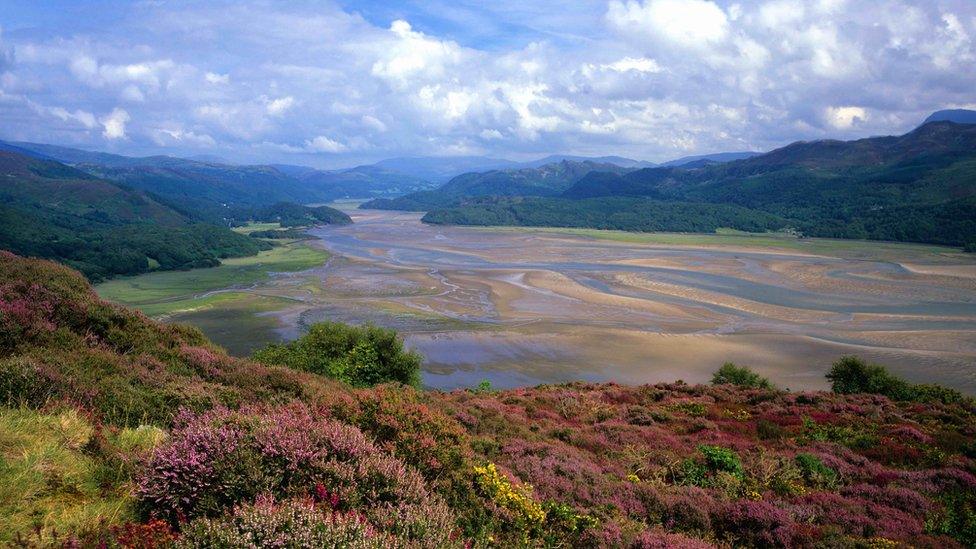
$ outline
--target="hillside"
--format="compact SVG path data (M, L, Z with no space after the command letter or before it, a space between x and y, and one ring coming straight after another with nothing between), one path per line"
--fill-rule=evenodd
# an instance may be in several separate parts
M619 204L633 211L640 200L650 199L678 203L701 203L730 205L785 219L784 225L810 236L925 242L960 246L976 240L976 126L933 121L903 136L877 137L847 142L837 141L798 142L762 155L726 163L643 169L623 174L591 173L562 193L561 199L629 198ZM451 214L452 222L478 224L488 215L483 204L469 204ZM652 224L680 231L679 225L660 221L680 217L658 211L653 214L663 216ZM532 224L527 217L516 215L509 224ZM640 230L640 223L625 228ZM585 203L573 207L586 210Z
M299 166L236 165L163 156L131 157L35 143L7 143L4 147L40 158L50 158L69 164L87 173L153 194L160 200L200 220L219 222L226 217L228 208L267 206L283 202L301 204L327 202L342 198L366 198L378 196L393 196L432 187L427 181L377 166L363 166L345 170L325 171Z
M12 152L0 152L0 248L22 254L56 259L77 268L95 281L118 274L137 274L154 268L175 269L217 265L220 258L255 254L267 246L258 241L223 228L199 223L150 195L97 178L79 170L50 160L40 160Z
M42 546L236 547L272 537L287 546L462 547L970 547L976 539L976 404L955 392L931 386L911 386L851 357L838 362L831 373L835 391L794 393L777 389L746 369L726 365L711 386L690 386L681 382L634 387L580 383L496 392L489 387L440 394L394 385L356 389L316 374L229 357L191 328L159 324L98 299L82 277L63 266L0 252L0 543ZM368 348L322 348L302 339L291 350L307 352L298 367L321 352L340 353L329 358L346 372Z
M426 211L434 208L457 205L471 198L491 196L557 196L568 189L581 178L592 172L626 173L629 169L610 164L582 161L561 160L557 162L536 167L466 173L453 178L436 190L413 193L395 199L377 199L362 204L360 208L417 211Z

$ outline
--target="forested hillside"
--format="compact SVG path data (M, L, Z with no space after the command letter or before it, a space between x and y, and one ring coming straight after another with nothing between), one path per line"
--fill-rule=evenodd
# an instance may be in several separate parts
M436 190L413 193L397 198L372 200L360 206L365 209L384 209L414 211L425 211L440 207L456 206L473 197L496 196L558 196L583 177L592 172L625 173L631 170L612 164L583 161L563 160L535 167L492 171L481 173L474 172L458 175Z
M728 364L718 369L711 387L678 382L639 386L577 383L495 392L489 386L444 393L379 382L400 379L413 383L420 360L391 331L323 325L291 345L269 347L250 360L231 358L190 327L164 325L99 300L81 276L62 265L0 254L0 543L22 546L115 547L241 547L274 545L286 547L870 547L972 547L976 540L976 409L972 399L941 387L909 384L851 356L838 361L828 374L834 392L791 392L778 389L746 368Z
M709 226L709 214L690 212L687 203L722 205L753 211L751 216L771 216L783 220L780 228L791 228L809 236L925 242L960 246L976 241L976 125L945 122L930 122L903 136L871 138L848 142L836 141L799 142L765 154L723 164L711 164L690 168L649 168L623 173L589 173L558 197L530 202L536 209L562 212L548 217L552 224L567 226L602 226L583 219L601 220L617 214L630 221L612 224L619 229L640 230L650 226L672 231L684 231L688 225ZM428 220L464 224L483 224L489 221L517 225L539 225L540 217L519 203L502 214L498 203L469 201L447 212L431 211ZM613 197L620 210L606 211L606 202L592 199ZM701 212L714 211L702 205ZM570 205L565 200L579 200Z
M217 265L220 258L251 255L268 246L262 242L217 226L200 223L145 193L97 178L81 171L50 160L40 160L12 152L0 151L0 248L20 254L56 259L77 268L94 280L121 274L136 274L153 269L181 269Z

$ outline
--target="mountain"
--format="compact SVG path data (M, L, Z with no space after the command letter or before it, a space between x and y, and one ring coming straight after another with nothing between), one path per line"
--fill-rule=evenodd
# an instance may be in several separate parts
M321 193L325 193L333 199L346 198L365 198L398 196L420 191L433 189L437 185L427 180L374 164L354 167L349 169L333 171L314 171L294 175L298 180Z
M556 196L567 190L581 178L592 172L624 173L630 170L613 164L598 163L591 161L579 161L561 160L561 161L537 167L467 173L455 177L445 184L435 190L408 194L402 197L391 199L377 199L365 203L360 207L370 209L385 209L415 211L425 211L435 207L455 205L469 198L491 196Z
M976 111L972 110L957 109L945 110L938 111L927 117L923 123L946 121L961 124L976 124Z
M271 346L248 360L229 356L191 326L163 324L100 299L81 275L63 266L0 251L0 487L0 544L21 547L473 547L796 548L973 547L976 542L976 401L955 391L934 385L913 385L855 357L843 357L830 368L831 391L791 391L774 387L757 373L730 363L718 368L711 385L674 382L640 385L576 382L499 391L483 387L448 392L424 391L396 383L356 387L332 378L327 365L368 378L382 372L379 350L396 349L403 343L394 332L317 324L298 344ZM304 362L266 360L295 350ZM373 336L349 341L358 332Z
M729 152L690 156L686 156L659 164L658 167L684 167L688 168L697 167L702 167L710 163L722 163L745 159L760 155L763 153L749 151L743 152Z
M618 202L630 221L617 223L617 228L663 226L634 217L636 203L648 206L647 214L671 220L663 230L682 230L690 221L661 211L659 202L672 202L688 216L688 203L725 204L782 219L784 225L810 236L908 241L958 245L976 242L976 125L964 125L951 122L930 122L905 135L869 138L850 141L825 140L794 143L767 153L725 163L678 167L647 168L626 173L593 173L581 178L562 194L559 200L588 200L613 197L629 199L635 203ZM497 203L467 204L446 214L430 212L428 219L449 220L454 223L485 224L501 206ZM576 219L590 219L578 210L604 206L595 202L569 206L555 198L532 201L536 208L550 207L560 213L551 219L578 226L571 212L576 211ZM506 215L505 224L538 223L538 217L516 208L523 216ZM739 210L742 225L754 216ZM703 217L714 219L712 213L702 210ZM604 217L612 214L600 209Z
M56 259L77 268L95 280L121 274L137 274L154 268L175 269L217 265L220 258L254 254L267 246L256 240L221 227L199 223L182 212L146 193L105 180L55 161L39 159L12 152L0 151L0 248L22 254Z
M52 158L74 166L88 173L151 193L159 199L202 220L217 222L226 218L228 208L242 208L273 205L282 202L304 203L327 202L341 198L368 198L380 196L395 196L434 187L427 181L376 166L363 166L345 170L322 171L302 166L278 165L235 165L165 156L131 157L35 143L11 143L2 145L39 158Z
M618 156L612 156L592 157L565 155L552 155L533 161L522 163L520 167L535 168L564 161L577 162L591 162L597 164L609 164L625 168L637 168L654 167L656 164L647 161L635 160Z
M387 159L377 162L373 166L389 170L436 183L443 183L460 174L471 172L478 172L509 169L518 167L518 163L513 161L477 156L458 156L454 157L403 157Z

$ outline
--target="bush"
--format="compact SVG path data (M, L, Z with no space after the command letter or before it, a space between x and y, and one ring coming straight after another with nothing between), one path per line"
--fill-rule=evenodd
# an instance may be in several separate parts
M967 253L976 253L976 241L973 241L968 243L964 246L963 251Z
M714 373L711 382L714 385L729 384L746 388L751 388L772 389L773 385L765 378L754 372L747 367L740 367L731 362L726 362L721 368Z
M831 383L833 392L843 394L863 393L878 394L896 400L927 402L937 401L947 404L969 401L966 397L957 391L936 385L924 384L913 385L905 380L889 373L883 366L867 363L855 356L845 356L835 362L826 377Z
M367 387L386 382L396 382L417 387L420 383L420 367L422 359L418 353L404 350L402 341L394 331L369 325L358 327L335 322L324 322L313 325L307 334L296 340L285 345L273 344L254 353L254 359L267 364L281 365L300 370L308 371L342 381L357 387Z
M827 466L818 458L810 454L802 453L795 456L795 461L801 472L806 482L812 486L824 488L831 488L835 486L837 482L837 472Z

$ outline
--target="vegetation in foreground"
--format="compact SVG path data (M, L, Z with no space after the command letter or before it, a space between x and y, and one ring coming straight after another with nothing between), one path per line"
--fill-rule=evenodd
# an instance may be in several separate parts
M901 383L881 368L849 357L838 362L830 374L835 391L794 393L772 388L742 366L724 365L712 386L673 383L639 386L579 383L495 392L488 387L444 393L422 392L397 383L357 388L315 373L229 357L191 328L163 325L98 299L80 275L56 264L1 253L0 264L0 542L30 546L179 547L319 546L324 547L863 547L971 547L976 541L976 403L960 394ZM329 341L344 331L334 326L316 342ZM315 345L295 345L314 359Z

